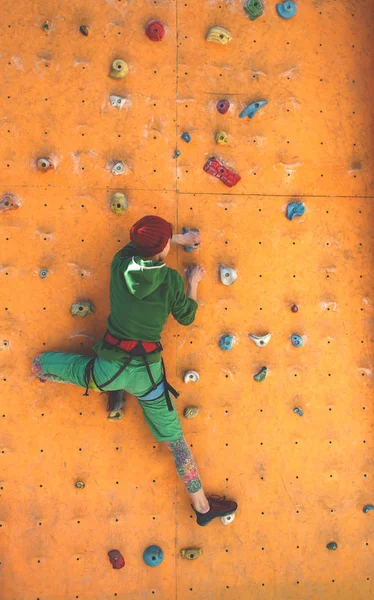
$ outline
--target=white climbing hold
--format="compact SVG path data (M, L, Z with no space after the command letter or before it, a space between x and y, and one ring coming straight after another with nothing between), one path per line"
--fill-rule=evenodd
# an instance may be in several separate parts
M120 110L124 105L126 101L126 99L120 96L114 95L110 95L109 99L110 99L111 106L118 108Z
M124 173L125 171L125 166L123 162L124 161L119 161L115 163L112 169L112 173L115 175L119 175Z
M249 334L248 337L252 339L258 347L262 347L266 346L269 342L271 337L271 334L269 333L263 336L257 336L253 334Z
M237 275L236 270L228 267L224 265L220 265L219 270L220 268L220 275L221 281L224 285L229 286L233 284L236 280L237 279Z
M191 371L187 371L184 376L184 382L186 383L191 382L195 382L199 381L199 375L196 371L190 370Z
M221 517L221 522L222 520L223 525L228 525L232 523L235 518L235 512L232 513L224 517Z

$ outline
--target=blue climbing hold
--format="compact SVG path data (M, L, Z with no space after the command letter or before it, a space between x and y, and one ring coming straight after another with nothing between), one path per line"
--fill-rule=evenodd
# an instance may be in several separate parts
M229 334L225 334L227 335L223 335L220 339L220 346L222 350L231 350L233 346L233 336Z
M148 566L155 567L161 564L164 558L164 554L162 550L159 546L155 545L151 545L145 550L143 554L143 558L145 562Z
M303 412L300 408L296 407L293 410L293 412L299 415L299 416L303 416Z
M294 217L303 215L305 211L305 207L302 202L290 202L287 207L287 211L286 215L289 220L292 220Z
M191 141L191 137L189 133L188 132L184 132L181 136L182 139L188 143Z
M363 512L366 513L367 513L373 510L374 510L374 505L366 505L365 507L364 505Z
M188 229L187 227L183 227L183 232L184 234L190 232L190 231L195 232L199 232L199 229ZM184 246L184 250L187 252L191 252L196 250L198 248L195 248Z
M244 118L242 117L248 116L249 118L253 118L257 111L268 103L267 100L259 100L261 101L254 102L250 104L240 113L239 118Z
M287 0L282 4L278 4L276 5L277 11L279 15L280 16L285 19L289 19L295 16L297 8L296 9L296 5L293 1L289 0Z
M294 335L291 335L291 340L292 344L296 347L299 347L303 345L303 342L302 337L296 334L292 334Z

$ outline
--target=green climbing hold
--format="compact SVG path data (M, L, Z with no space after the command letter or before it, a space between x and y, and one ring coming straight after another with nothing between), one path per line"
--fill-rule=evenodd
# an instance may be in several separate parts
M252 21L256 20L258 18L263 15L263 6L261 0L248 0L248 2L244 5L244 9Z
M267 372L267 367L265 366L263 367L262 367L258 373L254 375L254 377L255 381L260 382L261 382L266 378Z
M338 547L336 543L335 542L331 542L327 544L326 548L330 550L337 550Z

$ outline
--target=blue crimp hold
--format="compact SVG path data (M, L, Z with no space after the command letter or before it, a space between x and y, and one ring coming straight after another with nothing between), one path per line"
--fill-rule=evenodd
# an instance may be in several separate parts
M152 545L147 548L146 549L143 554L143 558L145 563L149 566L154 567L160 565L164 558L164 552L160 547L156 545Z
M261 101L254 102L250 104L240 113L239 118L244 118L242 117L248 116L249 118L253 118L257 111L268 103L267 100L259 100Z
M298 202L298 203L294 202L290 202L287 207L287 211L286 215L289 220L292 220L294 217L303 215L305 211L305 207L302 202Z
M225 335L223 335L220 339L220 346L222 350L231 350L233 346L233 336L229 334Z
M191 231L194 232L199 232L199 229L188 229L187 227L183 227L183 234L187 233ZM197 250L197 248L195 248L184 246L184 250L187 252L191 252Z
M364 506L363 511L365 513L367 513L373 510L374 510L374 505L369 505L371 504Z
M184 132L181 136L182 139L188 143L191 141L191 137L189 133L188 132Z
M291 335L291 340L292 344L296 347L299 347L303 345L303 342L302 337L296 334L292 334L294 335Z
M303 412L300 408L296 407L293 410L293 412L300 415L301 416L303 416Z
M278 4L276 5L277 11L279 15L280 16L285 19L289 19L295 16L297 9L296 4L290 0L286 0L283 4Z

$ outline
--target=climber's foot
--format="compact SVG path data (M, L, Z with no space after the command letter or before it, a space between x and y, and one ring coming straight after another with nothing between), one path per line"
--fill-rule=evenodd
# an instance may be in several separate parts
M225 500L226 496L222 497L216 495L212 495L207 498L209 503L210 509L205 513L201 513L198 511L191 505L197 516L197 523L201 526L205 526L212 520L217 517L224 517L229 515L233 513L237 510L238 506L236 502Z

